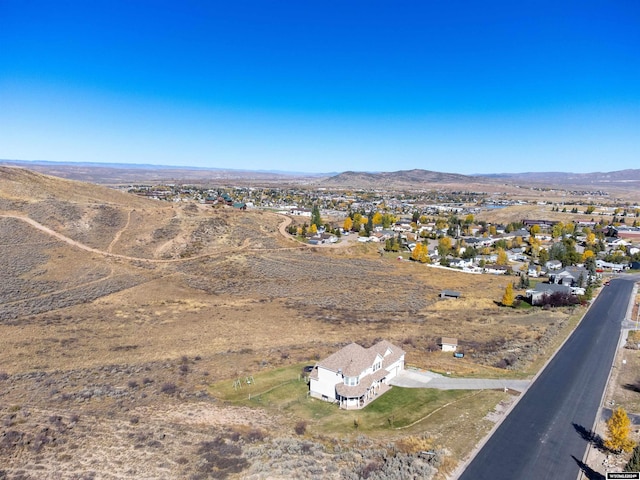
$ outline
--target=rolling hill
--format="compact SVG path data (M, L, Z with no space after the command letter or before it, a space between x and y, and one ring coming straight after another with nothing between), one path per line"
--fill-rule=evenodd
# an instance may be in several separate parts
M330 177L318 183L324 186L352 188L361 188L384 189L415 187L426 185L433 185L471 183L478 183L478 179L458 174L438 172L419 169L402 171L370 173L349 171Z

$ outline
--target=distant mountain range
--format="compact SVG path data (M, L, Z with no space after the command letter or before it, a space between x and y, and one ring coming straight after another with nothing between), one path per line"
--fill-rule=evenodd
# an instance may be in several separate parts
M640 182L640 169L627 169L618 171L606 172L580 173L554 172L538 172L516 173L488 174L483 174L477 175L477 177L501 180L516 181L536 182L554 184L573 184L586 185L584 184L604 185L613 183L618 184L633 182Z
M0 165L14 165L56 176L77 180L107 184L146 182L185 182L202 183L238 180L271 183L297 183L302 182L322 187L381 189L404 188L432 188L437 185L458 185L507 183L511 184L528 184L563 187L612 188L640 188L640 169L631 169L608 172L580 173L556 172L537 172L464 175L418 169L389 172L364 172L348 171L340 173L320 173L288 172L276 170L246 170L209 167L169 166L145 164L135 164L4 160L0 159Z

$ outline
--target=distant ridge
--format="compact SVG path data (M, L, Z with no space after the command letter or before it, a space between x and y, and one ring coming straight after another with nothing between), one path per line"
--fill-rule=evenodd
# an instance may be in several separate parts
M120 184L152 182L157 183L172 183L177 182L200 183L245 181L251 181L273 183L297 182L301 180L311 181L334 174L326 174L291 172L286 172L275 170L247 170L210 167L172 166L163 165L86 162L60 162L41 160L32 161L0 159L0 165L16 166L46 174L69 179L101 184Z
M556 184L577 184L581 185L590 184L600 184L604 185L613 183L618 184L622 184L632 182L640 182L640 169L627 169L618 171L604 172L580 173L558 172L536 172L514 173L486 174L473 175L477 178L487 178L487 179L530 182Z
M324 186L362 188L390 188L406 186L410 186L415 187L424 184L456 184L473 182L478 183L478 178L468 176L459 174L438 172L419 169L405 170L391 172L383 172L373 173L348 171L328 178L320 182Z
M141 182L170 183L174 182L197 183L223 183L244 182L260 184L301 184L323 187L379 189L405 188L412 189L433 188L438 185L447 185L453 188L475 185L505 184L594 189L640 189L640 169L627 169L618 171L583 173L559 172L539 172L476 174L467 175L416 169L387 172L370 172L348 171L341 173L315 173L274 170L250 170L209 167L178 166L93 162L62 162L42 160L29 161L0 159L0 165L14 165L58 177L102 184L121 184Z

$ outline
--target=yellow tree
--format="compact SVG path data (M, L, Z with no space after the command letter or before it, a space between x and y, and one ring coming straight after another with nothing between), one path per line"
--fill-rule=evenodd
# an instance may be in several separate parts
M582 255L582 263L586 262L587 259L595 256L594 252L591 250L585 250L583 254Z
M352 229L357 232L359 232L361 228L362 220L362 215L358 213L355 213L353 219L353 224Z
M496 264L499 265L507 265L508 263L508 258L507 254L504 249L499 247L497 250L497 257Z
M346 231L350 231L353 225L353 222L351 218L349 217L347 217L344 221L343 225L343 229Z
M412 252L411 258L416 261L418 261L422 263L426 263L430 261L428 254L428 247L421 243L417 243Z
M316 224L311 224L311 225L308 230L308 233L315 235L317 232L317 228Z
M372 220L373 225L381 225L383 220L382 218L382 214L379 212L377 212L373 215Z
M531 236L535 237L536 235L540 233L540 226L536 224L531 226L530 231Z
M417 244L416 244L411 254L411 256L410 258L415 261L417 261L419 258L421 251L421 247L423 246L419 243Z
M631 422L627 415L626 411L622 407L618 407L606 423L607 429L607 437L604 443L605 447L615 452L623 451L628 452L634 448L635 444L630 438L631 426Z
M451 252L452 246L452 242L450 237L444 237L439 240L438 245L438 253L441 257L445 257L446 256Z
M574 233L575 229L575 224L571 222L570 223L564 224L563 232L567 235L571 235Z
M513 305L515 298L513 290L513 286L512 283L508 283L505 289L504 296L503 294L502 301L502 305L507 306L513 306Z
M563 232L564 226L562 222L559 222L553 226L552 231L552 236L553 238L557 238L561 236Z
M586 239L587 246L588 245L594 245L596 241L596 235L593 233L588 233Z

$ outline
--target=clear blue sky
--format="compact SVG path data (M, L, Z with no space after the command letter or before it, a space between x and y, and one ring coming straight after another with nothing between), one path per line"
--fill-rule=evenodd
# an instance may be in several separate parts
M0 0L0 159L141 163L317 172L346 171L390 171L416 168L459 173L486 173L534 171L608 171L640 167L640 0L520 1L392 0L203 1Z

